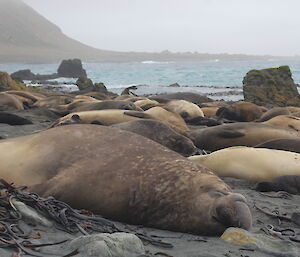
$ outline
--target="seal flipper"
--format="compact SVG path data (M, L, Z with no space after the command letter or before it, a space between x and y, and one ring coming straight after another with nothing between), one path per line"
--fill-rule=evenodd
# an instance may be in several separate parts
M125 111L124 114L125 115L131 116L144 119L152 119L152 116L146 113L137 111L131 111L129 112Z

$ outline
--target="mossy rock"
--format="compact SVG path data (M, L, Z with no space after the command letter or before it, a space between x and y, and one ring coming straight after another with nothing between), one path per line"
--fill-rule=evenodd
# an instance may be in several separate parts
M27 89L26 85L18 81L13 80L9 74L5 72L0 72L0 91L14 90L18 90L27 91Z
M292 75L289 66L282 66L278 68L274 68L259 70L252 70L248 72L244 78L243 83L244 100L260 105L283 106L291 105L296 106L300 106L300 96L298 92L297 87L292 78Z

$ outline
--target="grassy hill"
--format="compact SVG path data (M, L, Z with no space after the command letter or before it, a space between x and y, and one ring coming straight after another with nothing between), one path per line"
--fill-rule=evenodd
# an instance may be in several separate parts
M42 16L29 6L20 0L0 0L0 63L14 62L17 63L41 63L58 62L63 59L72 58L79 58L84 61L122 62L127 61L142 61L146 60L163 61L181 61L204 60L220 59L231 60L260 59L269 58L269 56L230 55L224 54L220 55L187 53L171 53L167 51L159 53L142 53L126 52L106 51L93 48L68 37L58 27Z

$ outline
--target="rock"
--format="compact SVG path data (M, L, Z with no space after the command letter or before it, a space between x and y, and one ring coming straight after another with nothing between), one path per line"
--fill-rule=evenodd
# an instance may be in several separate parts
M94 84L95 90L93 90L104 94L108 94L108 91L105 85L103 84L105 83L103 83L99 82L101 83L96 83Z
M0 72L0 91L15 90L27 90L26 85L20 82L14 81L8 73L4 72Z
M293 243L289 241L278 239L265 235L256 233L252 233L243 229L237 228L228 228L221 237L223 240L233 244L240 245L251 248L258 249L263 252L272 254L272 256L285 257L298 257L298 250L297 246Z
M101 233L97 234L78 237L70 242L67 247L71 252L78 249L80 256L91 257L133 257L142 256L145 254L145 250L143 244L140 239L136 236L132 234L126 233L115 233L111 234L105 233Z
M32 73L30 69L26 69L24 70L20 70L11 74L11 76L13 79L22 81L23 80L34 80L36 75L33 73Z
M58 75L58 76L62 77L75 78L83 77L87 77L86 71L83 69L81 60L79 59L71 59L67 60L63 60L60 65L57 71Z
M75 84L77 85L80 91L86 91L84 92L94 91L95 88L93 83L92 80L86 77L79 77Z
M172 83L174 84L171 84L167 87L179 87L181 86L177 83Z
M252 70L247 73L243 80L243 89L244 97L245 101L251 102L260 105L283 106L291 105L296 106L300 106L300 97L298 92L297 87L292 78L290 68L287 66L282 66L278 68L274 68L259 70Z

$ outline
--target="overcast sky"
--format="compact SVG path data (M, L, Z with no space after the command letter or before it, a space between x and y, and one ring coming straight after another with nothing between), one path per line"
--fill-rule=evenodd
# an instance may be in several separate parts
M201 53L234 53L284 55L291 55L300 54L300 0L295 0L23 0L48 19L60 27L65 34L86 44L102 49L128 51L161 51L167 49L174 52L181 51L197 51Z

